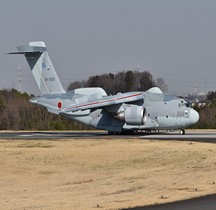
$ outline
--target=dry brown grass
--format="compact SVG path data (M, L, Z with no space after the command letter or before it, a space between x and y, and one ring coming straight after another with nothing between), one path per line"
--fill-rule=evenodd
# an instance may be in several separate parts
M115 209L166 202L200 196L212 193L216 193L216 177L216 144L196 143L169 141L123 140L99 140L90 139L86 140L34 140L18 141L0 140L0 203L1 209L44 209L42 210L50 209L95 209L99 207L102 209Z

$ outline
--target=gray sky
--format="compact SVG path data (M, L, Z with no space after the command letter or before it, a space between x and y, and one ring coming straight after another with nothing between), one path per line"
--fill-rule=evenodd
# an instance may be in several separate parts
M216 0L210 0L0 0L0 61L1 67L0 88L17 88L18 80L18 65L21 64L22 78L22 90L30 93L39 94L38 89L26 61L23 56L4 55L4 53L16 50L16 46L31 41L45 41L53 64L65 89L71 81L86 79L92 75L107 73L116 73L121 70L136 69L139 65L141 70L148 70L155 78L162 77L168 85L169 93L194 93L195 89L200 92L211 90L216 91Z

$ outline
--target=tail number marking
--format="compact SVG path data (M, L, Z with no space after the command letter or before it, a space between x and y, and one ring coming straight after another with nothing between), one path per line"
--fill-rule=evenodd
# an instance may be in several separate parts
M44 78L45 81L48 82L46 81L54 82L55 81L55 77L46 78L48 77Z

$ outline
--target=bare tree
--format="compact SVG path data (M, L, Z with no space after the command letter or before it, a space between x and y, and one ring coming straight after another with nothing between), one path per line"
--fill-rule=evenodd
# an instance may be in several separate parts
M157 86L164 92L167 92L168 91L168 87L163 78L157 78L155 84Z

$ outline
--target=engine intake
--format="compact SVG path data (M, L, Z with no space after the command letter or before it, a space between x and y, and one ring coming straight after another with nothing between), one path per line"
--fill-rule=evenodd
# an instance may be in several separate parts
M133 106L127 107L124 111L117 113L117 114L114 118L121 120L119 121L123 121L128 125L143 125L147 122L146 121L147 116L145 107L141 106L131 105Z

